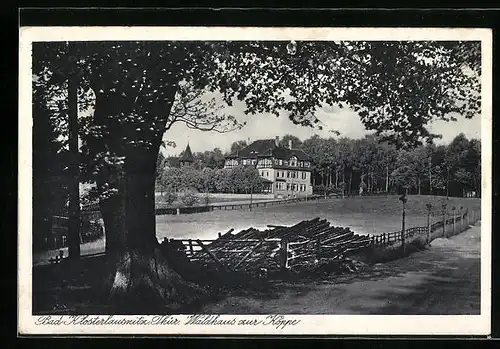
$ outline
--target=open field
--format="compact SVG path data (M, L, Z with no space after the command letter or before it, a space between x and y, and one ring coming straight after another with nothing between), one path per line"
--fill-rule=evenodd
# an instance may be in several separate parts
M293 225L303 220L318 217L329 220L334 226L350 227L355 233L364 234L380 234L386 232L393 232L401 230L401 203L396 196L368 196L366 197L353 197L342 199L324 199L306 202L299 202L273 206L254 208L250 211L246 209L226 211L220 210L202 213L175 215L160 215L156 217L157 238L160 242L164 237L173 238L197 238L206 239L217 238L217 232L225 232L232 228L237 231L252 227L265 229L268 224L283 225ZM416 196L408 196L406 216L406 227L419 226L425 226L427 222L425 205L431 201L437 214L441 208L441 202L447 198L432 196ZM449 206L457 205L476 210L480 210L480 199L472 198L451 198L447 201ZM83 255L104 252L104 240L100 240L82 245L81 250ZM33 264L47 263L49 258L57 254L57 251L45 251L34 255ZM443 220L440 212L432 221ZM65 254L67 256L67 248L64 248Z
M243 287L223 288L223 292L218 293L186 310L166 308L156 310L158 314L174 312L216 314L342 314L451 315L480 314L480 253L481 235L480 222L469 229L448 239L438 238L432 241L429 248L400 259L373 265L358 265L358 272L339 275L331 274L290 279L264 280L257 279L247 280ZM114 312L102 296L102 281L106 274L106 260L102 257L80 259L77 263L65 263L33 269L33 310L34 314L58 313L63 314L109 314Z
M284 225L292 225L304 220L319 217L329 220L334 226L350 227L354 232L362 234L380 234L386 232L393 232L401 230L401 203L398 196L368 196L366 197L352 197L344 199L325 199L314 201L293 203L275 206L254 208L252 210L218 211L185 215L162 215L156 217L157 227L157 236L160 241L165 237L174 238L216 238L218 232L225 232L232 228L238 231L249 227L264 228L269 224ZM432 196L408 196L406 215L406 227L427 225L427 211L425 205L430 202L436 214L432 221L442 220L441 211L441 203L447 198ZM480 210L480 199L472 198L449 198L448 203L449 207L462 205L466 208Z

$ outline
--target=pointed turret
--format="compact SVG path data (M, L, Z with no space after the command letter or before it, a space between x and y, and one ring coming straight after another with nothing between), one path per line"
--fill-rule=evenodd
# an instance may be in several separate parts
M189 143L188 143L186 148L183 154L179 159L179 163L181 167L187 165L191 165L194 161L194 157L191 150Z

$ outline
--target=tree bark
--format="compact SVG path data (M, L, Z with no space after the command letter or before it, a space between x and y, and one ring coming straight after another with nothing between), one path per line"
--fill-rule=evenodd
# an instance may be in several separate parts
M100 206L104 222L106 238L106 256L109 269L109 276L103 285L108 291L109 300L121 313L158 311L160 306L167 306L186 302L195 299L204 293L202 289L185 279L171 267L167 256L162 253L156 237L155 212L155 181L156 163L162 136L161 131L152 139L148 138L152 143L151 148L139 148L126 151L124 165L110 167L100 176L97 184L102 189L105 184L118 190L114 195L106 199L101 199ZM98 98L96 102L96 121L101 121L105 114L118 115L112 108L120 108L118 101L103 100ZM107 144L105 139L101 147L111 149L117 144ZM119 133L120 129L116 127L115 132ZM113 135L113 141L118 137Z
M345 198L345 191L346 187L345 178L345 167L343 164L342 177L342 197Z
M352 179L353 173L351 172L353 172L351 169L349 179L348 193L350 193L347 195L350 195L351 190L352 186Z
M385 190L387 194L389 190L389 168L390 167L386 166L386 177Z
M78 106L77 95L78 85L76 73L76 63L70 61L70 73L68 79L68 109L69 149L71 156L71 162L68 167L71 174L71 178L68 184L69 203L68 210L69 217L68 236L68 258L73 259L80 258L80 205L79 182L79 167L80 161L78 139ZM74 50L74 44L69 42L70 58L73 58L72 53Z

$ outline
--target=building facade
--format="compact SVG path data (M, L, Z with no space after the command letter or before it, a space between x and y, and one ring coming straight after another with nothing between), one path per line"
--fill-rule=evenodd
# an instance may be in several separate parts
M298 196L312 195L311 175L312 173L311 158L302 150L293 148L293 144L289 143L288 147L283 147L279 145L279 136L275 139L267 139L255 141L246 147L226 157L224 168L231 168L237 166L254 166L264 180L265 192L272 193L277 197Z

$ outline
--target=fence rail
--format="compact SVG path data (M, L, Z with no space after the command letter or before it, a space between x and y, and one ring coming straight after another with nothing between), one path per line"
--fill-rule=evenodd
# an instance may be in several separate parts
M479 212L466 209L434 214L428 212L427 226L413 227L407 228L403 231L384 233L376 236L356 234L348 228L331 226L327 220L318 218L302 221L292 226L284 226L268 225L267 230L259 230L251 227L234 234L233 228L225 233L219 233L218 239L171 239L165 238L160 246L166 249L182 252L189 260L207 267L214 267L230 271L240 271L259 272L259 270L284 270L297 269L309 265L313 265L320 260L326 260L344 262L350 255L368 250L384 249L390 247L404 246L418 238L427 243L438 237L447 237L460 233L481 218ZM54 217L55 226L62 228L67 222L67 217ZM435 217L443 218L436 222L432 222Z
M415 238L420 238L428 243L436 237L445 237L457 234L467 228L469 224L475 223L479 218L475 211L464 210L445 220L432 223L429 216L429 225L422 227L411 227L401 231L381 234L376 236L360 235L353 232L348 228L331 226L325 219L317 218L300 222L293 226L268 226L267 230L259 230L250 228L233 235L231 230L224 234L219 233L219 239L164 239L162 245L184 252L191 261L209 267L215 266L219 268L235 271L239 270L256 271L260 269L273 270L294 269L316 263L321 259L343 261L349 256L367 249L381 249L399 244L411 243Z
M207 212L217 210L228 210L249 209L261 207L265 207L305 201L310 201L314 200L323 199L323 196L314 195L310 195L312 196L307 196L283 199L279 200L259 201L254 202L250 203L228 203L220 204L216 205L212 204L201 206L180 207L176 208L169 207L157 208L156 213L157 215L170 214L174 215L177 214L186 214L203 212Z

